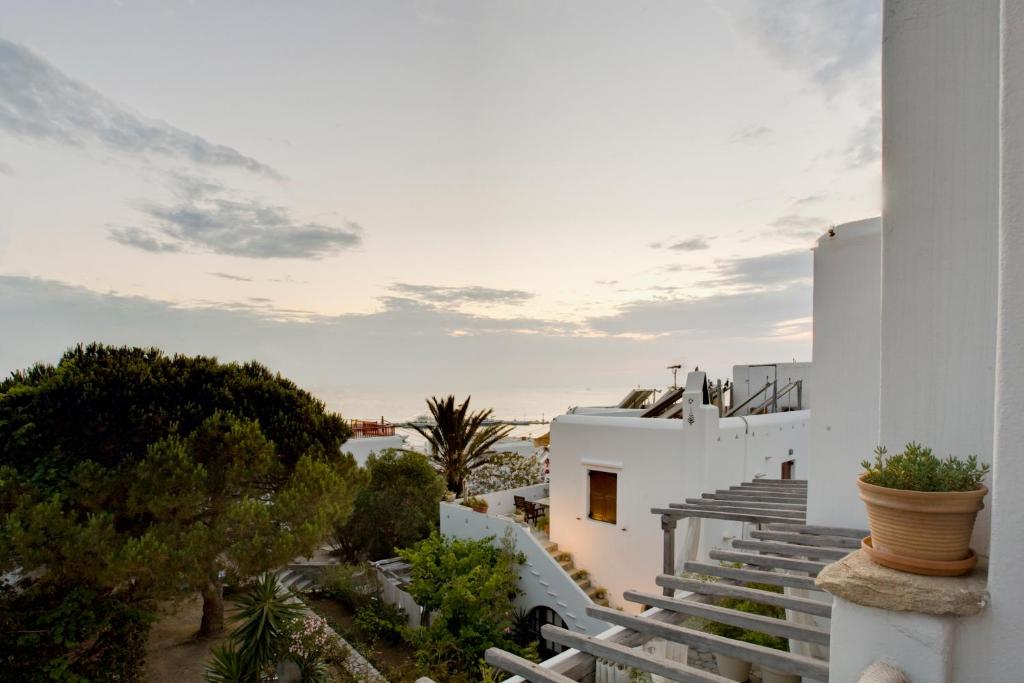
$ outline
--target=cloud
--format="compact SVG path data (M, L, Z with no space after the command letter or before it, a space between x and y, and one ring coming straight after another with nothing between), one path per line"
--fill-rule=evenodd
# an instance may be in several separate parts
M146 219L145 225L111 229L109 238L122 244L153 252L177 252L195 250L240 257L261 259L273 258L321 259L360 244L362 228L355 223L347 221L343 228L296 220L285 207L269 205L252 198L234 198L222 185L199 178L179 176L176 182L176 200L173 204L144 203L139 207Z
M881 159L881 143L882 125L881 114L876 112L870 116L863 126L857 129L851 137L850 141L844 153L849 167L858 168L876 163Z
M769 227L775 228L778 235L798 239L815 238L826 230L831 223L828 219L817 216L808 216L798 213L788 213L769 222Z
M826 196L818 194L820 195L808 195L797 199L793 201L793 206L801 207L819 203L825 200Z
M11 176L15 175L14 174L14 168L8 164L0 161L0 174Z
M533 293L521 290L507 289L499 289L477 286L450 287L401 283L397 283L389 287L391 291L410 297L418 301L431 304L456 304L479 303L521 305L535 296Z
M210 272L209 274L216 277L236 281L249 282L253 282L253 278L235 275L227 273L219 272Z
M182 245L175 242L163 241L149 233L137 227L126 227L124 228L111 228L109 232L110 239L121 244L154 253L177 253L183 250Z
M353 402L361 410L361 388L371 387L382 395L381 409L389 415L402 395L419 391L409 415L429 392L482 393L485 388L528 391L535 401L539 388L560 397L567 387L614 387L612 394L624 393L624 388L663 377L664 358L675 358L682 341L695 363L727 373L732 365L757 357L785 359L809 356L809 342L778 333L809 314L810 290L716 298L699 302L649 302L591 322L603 332L575 323L524 317L488 318L398 297L386 302L377 313L326 316L275 308L266 301L192 302L187 306L140 297L95 292L81 287L33 278L0 275L0 318L17 332L6 336L0 348L0 374L41 361L54 362L69 345L90 341L159 347L173 353L214 355L225 361L259 360L325 398L332 407L350 413ZM668 328L679 328L678 333L660 334ZM559 398L551 410L566 406Z
M728 338L744 337L751 338L773 336L775 328L784 322L808 316L811 312L811 287L809 283L796 283L783 288L756 293L718 294L700 298L675 297L632 302L624 306L614 315L592 318L587 321L592 329L608 334L651 335L679 334L688 339L706 337L718 342Z
M772 288L787 287L797 282L809 283L813 275L813 262L812 253L807 249L792 250L752 257L716 261L715 279L707 284L739 286L761 290Z
M784 68L800 73L818 85L829 98L851 85L869 82L873 86L878 83L881 46L881 0L772 0L746 0L731 5L737 25L750 34L765 52Z
M764 126L749 125L738 131L731 137L730 141L734 143L748 143L760 140L770 135L773 131L772 129Z
M709 249L710 245L708 239L699 236L671 244L666 247L669 250L687 252Z
M116 153L134 156L184 159L203 166L238 168L275 178L281 177L274 169L228 146L213 143L199 136L177 128L165 122L136 115L86 85L71 78L25 47L0 38L0 129L14 136L80 147L95 145Z

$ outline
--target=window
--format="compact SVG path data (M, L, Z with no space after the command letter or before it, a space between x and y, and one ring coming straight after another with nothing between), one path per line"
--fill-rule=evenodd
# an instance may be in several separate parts
M617 474L601 471L589 470L589 517L595 520L615 524L616 520L617 494Z

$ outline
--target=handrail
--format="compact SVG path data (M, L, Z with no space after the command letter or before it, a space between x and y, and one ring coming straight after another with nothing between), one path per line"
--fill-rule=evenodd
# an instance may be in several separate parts
M798 389L797 410L802 409L802 380L793 380L776 394L764 401L755 408L751 409L751 414L762 414L769 405L775 403L777 409L777 401L790 393L795 389Z
M732 417L737 412L743 408L758 396L765 392L767 389L773 385L773 381L768 381L761 389L754 393L739 405L731 409L726 415L726 417Z

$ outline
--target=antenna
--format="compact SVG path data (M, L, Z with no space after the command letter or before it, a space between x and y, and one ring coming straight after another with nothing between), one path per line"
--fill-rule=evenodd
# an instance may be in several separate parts
M677 374L679 370L682 366L682 364L674 364L676 365L671 365L666 368L672 371L673 380L672 385L672 389L678 389L677 378Z

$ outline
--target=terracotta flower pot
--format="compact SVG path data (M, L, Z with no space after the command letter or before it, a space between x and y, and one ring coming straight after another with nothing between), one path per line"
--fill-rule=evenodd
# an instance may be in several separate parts
M969 545L977 513L983 508L983 499L988 490L983 486L974 491L956 492L925 492L886 488L865 482L863 473L858 479L859 495L866 506L871 534L870 543L865 542L866 550L872 549L882 556L900 557L901 570L915 572L915 563L923 570L915 573L932 573L945 562L959 567L957 574L969 571L975 559ZM872 560L879 561L873 554ZM962 567L969 560L969 566Z
M488 506L471 506L471 510L472 508L475 512L482 513L486 513L488 509Z
M761 671L761 679L762 683L801 683L801 677L797 675L781 672L762 666Z
M752 664L748 661L742 660L718 653L714 653L719 672L722 677L735 681L748 681Z

